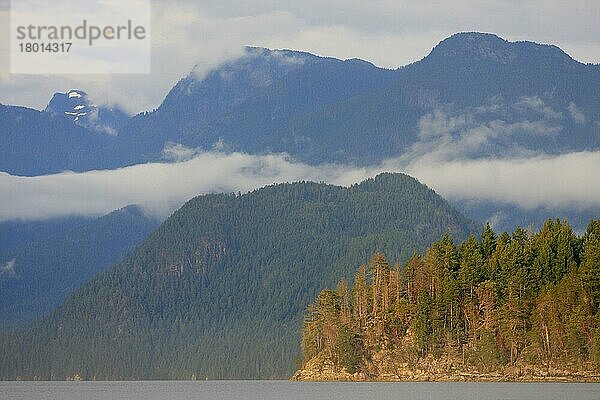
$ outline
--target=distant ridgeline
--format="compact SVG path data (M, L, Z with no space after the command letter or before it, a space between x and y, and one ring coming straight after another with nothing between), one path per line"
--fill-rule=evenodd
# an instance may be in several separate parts
M504 233L497 237L488 225L480 242L472 235L457 247L449 236L433 244L423 256L415 255L402 268L399 263L391 267L381 253L373 256L368 266L360 266L352 288L343 279L335 290L322 290L305 315L302 339L304 363L294 377L298 380L442 380L487 379L520 380L553 379L596 380L600 377L600 220L591 222L584 237L577 237L566 222L548 220L537 235L518 229L511 235Z

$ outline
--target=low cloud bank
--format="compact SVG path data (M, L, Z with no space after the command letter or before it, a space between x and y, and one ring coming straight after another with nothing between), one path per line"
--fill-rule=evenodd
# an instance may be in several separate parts
M447 198L455 200L468 199L488 200L513 204L526 209L541 207L552 209L586 209L600 206L600 180L596 177L600 164L600 152L577 152L553 156L543 155L527 158L495 159L465 160L441 162L429 162L422 160L411 163L405 170Z
M303 180L322 181L345 185L362 180L374 174L371 170L328 165L314 167L290 161L286 155L271 155L259 156L237 153L208 152L196 155L189 160L172 163L150 163L112 170L91 171L81 173L65 172L46 176L26 177L13 176L6 173L0 173L0 221L14 219L43 219L74 214L85 215L100 215L129 204L138 204L155 215L164 216L178 207L187 200L199 194L214 192L244 192L273 183ZM181 148L177 149L181 152L186 152ZM191 150L186 154L194 154Z
M447 161L422 157L408 162L402 159L389 160L374 168L358 168L331 164L312 166L296 162L282 154L269 155L211 152L198 154L177 146L178 153L193 158L175 163L150 163L112 170L92 171L80 173L67 172L37 177L19 177L0 172L0 221L19 219L36 220L69 215L100 215L129 204L139 204L154 215L165 216L196 195L213 192L244 192L273 183L308 180L348 186L383 172L404 172L417 178L445 197L452 200L471 199L500 201L526 208L543 207L552 208L586 209L600 206L600 180L595 176L600 165L600 152L579 152L553 156L518 157L506 159L476 159Z

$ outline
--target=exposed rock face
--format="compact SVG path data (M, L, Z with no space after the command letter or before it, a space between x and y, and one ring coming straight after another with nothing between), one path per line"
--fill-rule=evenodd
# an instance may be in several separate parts
M291 379L295 381L366 381L371 379L361 372L352 374L343 369L337 368L334 362L329 357L319 356L308 361L302 369L297 371Z
M465 367L459 361L450 359L444 355L437 359L430 355L415 362L398 362L402 357L392 351L382 350L374 355L372 360L363 365L360 371L355 373L349 373L346 369L337 367L331 358L322 354L308 361L303 368L297 371L290 380L297 381L554 381L587 382L600 382L600 376L590 368L578 368L573 365L571 369L548 366L536 366L521 364L502 368L496 371L484 372Z
M95 105L90 99L87 93L81 90L72 89L64 93L55 93L44 111L53 115L65 117L80 126L91 129L97 133L109 134L113 136L117 135L118 131L127 121L129 117L124 111L117 107L99 106Z

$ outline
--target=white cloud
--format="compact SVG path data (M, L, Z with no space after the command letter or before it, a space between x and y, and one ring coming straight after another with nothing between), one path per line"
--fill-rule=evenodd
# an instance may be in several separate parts
M597 178L597 171L600 164L600 152L578 152L553 156L543 155L523 158L465 160L434 162L419 160L414 162L406 168L407 172L423 181L450 200L477 199L508 203L531 209L538 207L544 207L550 209L584 209L600 206L600 182Z
M544 101L538 96L534 96L532 97L525 97L521 98L518 102L513 105L514 108L519 109L526 111L530 110L542 115L544 117L548 119L558 119L562 118L562 113L559 112L546 105Z
M406 172L422 181L447 198L453 200L481 200L515 205L528 209L539 207L557 210L587 209L600 206L600 181L594 177L600 165L600 152L577 152L558 155L547 155L536 149L516 144L524 137L551 138L563 129L561 125L562 115L547 105L538 97L526 97L511 105L497 101L479 107L459 110L439 109L423 116L419 123L418 141L403 155L397 159L387 161L384 166ZM531 111L536 111L538 118L532 119ZM496 222L500 221L503 215L496 215Z
M519 145L519 140L527 137L550 138L560 133L563 128L559 121L563 115L549 107L538 97L525 97L513 104L508 104L495 100L489 104L456 110L449 106L439 108L421 117L418 124L418 139L399 159L405 164L426 160L429 163L435 162L495 156L506 158L536 154L535 150Z
M193 158L197 155L201 153L201 149L196 149L187 147L177 143L168 142L164 147L162 153L163 158L167 161L172 161L179 162L191 160Z
M128 204L140 204L154 214L164 215L175 209L187 200L201 193L247 191L276 182L305 180L324 181L347 185L375 174L372 170L347 168L330 165L314 167L292 162L284 155L256 156L238 153L227 154L216 152L198 154L190 160L175 163L156 163L144 164L113 170L93 171L81 173L66 172L52 175L32 177L19 177L0 172L0 221L12 219L41 219L72 214L91 215L100 215ZM187 151L181 146L173 145L169 147L172 154L188 156L194 154L194 150Z
M586 123L586 117L584 113L572 102L571 101L567 109L568 109L569 112L571 117L577 124L581 124L582 125Z
M129 204L139 204L155 215L165 216L187 200L201 193L247 191L273 183L304 180L321 181L342 185L350 185L385 171L404 172L416 177L442 195L452 200L469 199L490 200L518 205L527 208L543 207L550 208L584 209L600 206L600 181L594 177L600 162L600 152L582 152L553 156L543 155L502 159L456 160L436 160L425 157L409 161L399 159L389 160L374 168L356 168L340 165L310 166L295 162L285 155L277 154L262 156L233 153L228 154L217 152L201 153L172 144L171 152L191 159L175 163L149 163L113 170L93 171L81 173L66 172L47 176L21 177L0 173L0 221L15 219L42 219L73 214L100 215Z
M141 74L104 74L70 75L28 75L8 74L8 51L2 51L0 62L0 102L5 104L26 105L42 110L54 92L62 92L71 88L79 88L86 91L100 105L118 105L131 113L135 113L156 108L175 83L193 70L199 77L223 62L242 55L244 45L252 43L253 39L270 35L282 26L291 27L296 26L295 18L286 13L277 11L244 17L226 18L207 16L197 4L185 2L152 2L152 71L151 75ZM0 25L4 26L9 23L8 13L0 11Z

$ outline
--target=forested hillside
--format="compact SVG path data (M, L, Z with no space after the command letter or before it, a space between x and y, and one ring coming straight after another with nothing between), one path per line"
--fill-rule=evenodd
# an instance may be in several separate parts
M0 331L12 330L26 325L57 307L64 299L84 282L109 267L143 241L149 233L159 225L159 220L148 216L137 206L129 206L96 219L70 218L57 219L46 223L40 222L3 224L5 236L23 231L22 240L32 236L34 230L41 231L55 229L57 233L35 240L30 240L18 246L0 250ZM69 227L69 223L79 225L74 227ZM5 229L13 224L12 229Z
M252 154L262 154L274 151L288 152L296 156L296 145L311 138L283 138L279 133L292 119L315 112L330 104L344 101L358 94L368 92L392 81L397 75L397 71L380 68L361 60L341 60L298 51L282 50L270 50L262 48L248 47L241 58L223 64L199 80L196 73L192 72L173 87L157 110L134 117L121 131L119 151L124 154L123 163L160 159L165 143L173 142L208 151L213 149L242 151Z
M423 256L415 255L406 263L389 264L384 255L379 253L372 257L368 265L360 267L351 286L343 279L335 290L322 290L305 315L302 339L305 368L296 374L296 379L471 379L485 377L499 379L595 378L600 370L600 221L592 221L584 237L576 237L567 222L549 219L538 234L518 229L511 235L504 233L498 236L487 226L480 241L472 235L457 246L449 235L431 245Z
M0 222L0 253L3 253L11 249L22 246L28 243L45 239L51 236L55 236L72 229L93 221L94 217L74 215L76 216L57 217L44 220L35 220L31 221L25 220L11 220Z
M463 150L465 157L505 156L526 151L555 154L569 151L599 149L600 141L594 121L600 120L600 102L597 94L600 83L600 66L580 63L555 46L526 42L510 42L492 34L464 32L448 37L435 46L427 57L396 70L386 70L360 60L337 60L295 51L274 51L258 48L247 48L244 56L221 66L199 82L193 73L178 83L155 112L136 116L123 130L122 145L128 155L143 150L143 160L160 158L165 142L172 141L194 148L209 150L216 144L226 149L252 153L284 152L309 164L336 162L363 165L376 165L384 159L413 154L420 142L431 145L437 137L455 144L463 134L476 140ZM494 133L481 143L477 127ZM570 116L576 109L584 119Z
M350 278L356 265L367 261L374 252L381 251L399 260L405 260L447 233L463 239L480 228L450 207L441 197L413 178L400 174L384 174L348 188L310 182L274 185L243 195L226 194L204 195L191 200L162 224L147 240L121 262L82 286L48 317L17 333L0 338L0 377L4 379L26 378L61 379L79 373L83 379L232 378L286 378L292 374L300 348L298 344L303 310L320 290L335 283L342 275Z

